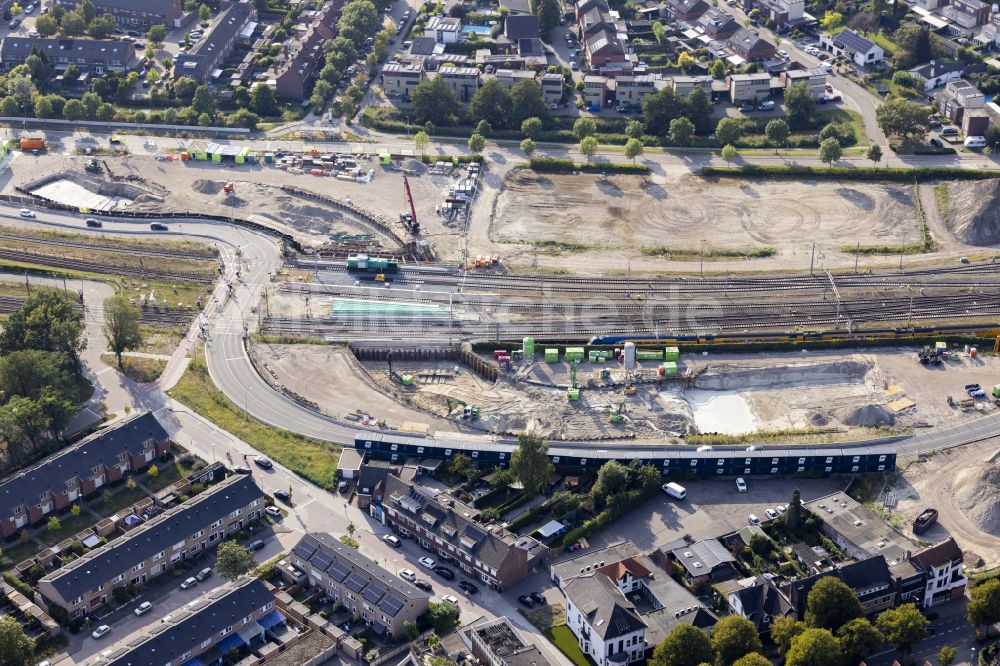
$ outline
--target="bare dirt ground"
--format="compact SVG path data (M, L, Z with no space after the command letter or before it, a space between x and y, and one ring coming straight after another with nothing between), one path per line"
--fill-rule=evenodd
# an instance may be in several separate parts
M953 536L965 553L966 564L971 567L982 566L991 567L1000 564L1000 522L996 508L996 498L1000 496L1000 483L995 472L983 472L996 467L995 461L1000 443L994 439L964 447L937 452L933 457L920 461L900 461L899 466L903 471L901 478L892 491L899 502L893 511L899 513L903 520L904 533L918 540L936 543ZM938 523L920 536L912 536L912 522L925 508L936 508L939 512ZM989 510L984 511L977 505L967 504L967 498L981 495Z
M842 246L859 241L863 245L891 245L911 243L920 238L910 187L869 183L709 180L694 176L669 177L663 182L641 176L616 176L544 174L512 170L505 179L506 188L497 198L490 236L493 241L506 244L575 243L584 247L571 255L579 263L588 263L593 255L612 256L622 260L662 246L699 258L703 240L710 255L712 250L745 252L773 246L779 257L810 252L812 242L828 255L839 254Z

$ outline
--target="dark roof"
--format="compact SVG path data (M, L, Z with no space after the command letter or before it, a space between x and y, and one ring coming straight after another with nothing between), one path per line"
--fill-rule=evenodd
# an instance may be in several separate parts
M134 56L134 46L130 42L118 40L64 39L52 39L21 37L6 37L0 43L0 58L10 58L25 59L35 50L45 55L52 65L58 65L58 57L67 57L72 64L79 57L88 62L102 62L108 64L117 61L124 67Z
M225 520L230 513L262 498L263 493L251 476L234 475L185 502L157 516L123 536L91 552L44 577L66 600L72 599L142 562L184 540L218 520Z
M358 477L358 482L357 486L360 494L369 495L373 494L380 486L384 489L384 485L386 480L390 474L398 474L399 470L398 466L392 465L386 461L376 460L373 459L366 462L362 465Z
M641 629L645 629L647 625L639 615L633 603L624 596L617 585L608 576L598 572L572 578L565 586L565 594L572 602L586 619L592 630L606 640L629 634Z
M737 45L746 52L749 52L758 46L762 42L769 45L758 33L744 28L739 28L728 40L729 44L733 46Z
M65 481L79 477L91 477L93 468L101 465L114 466L120 463L118 456L124 451L139 455L144 449L144 442L150 438L159 441L169 440L169 435L152 413L147 411L96 433L43 460L35 466L17 473L0 482L0 517L5 519L14 513L15 508L22 505L33 506L39 503L40 496L47 491L60 492L66 489Z
M231 627L234 634L244 629L243 619L273 603L274 597L261 580L247 576L219 587L193 602L171 612L169 621L152 625L144 628L108 657L107 666L147 666L153 664L171 663L207 639L218 638L219 632Z
M864 560L847 564L830 571L799 579L791 582L784 588L790 599L795 606L800 616L804 614L808 595L814 585L823 577L830 576L837 578L856 591L867 590L887 585L891 588L893 583L893 579L884 556L880 555Z
M505 25L504 34L511 39L539 37L540 33L540 29L538 17L534 15L508 15L505 20Z
M712 7L698 18L698 23L707 29L712 28L715 33L738 29L739 24L732 15L716 7Z
M179 14L181 11L181 4L180 0L142 0L141 4L143 12L163 16L168 16L172 14ZM95 7L98 11L116 9L133 11L136 7L136 0L92 0Z
M741 589L733 593L740 601L745 617L754 623L759 634L769 631L771 622L777 617L790 616L794 615L794 609L789 601L768 578L759 577L753 586Z
M942 62L932 61L925 65L913 68L910 72L926 80L930 80L943 75L955 72L963 72L967 69L965 63L961 62Z
M433 55L436 42L433 37L421 37L423 36L413 38L410 49L410 53L413 55Z
M543 56L545 47L541 39L536 37L534 38L525 38L517 40L518 54L523 57L536 56Z
M174 65L175 76L191 76L204 80L210 73L209 68L218 64L218 58L224 58L229 54L223 53L224 46L237 36L255 11L251 3L242 0L233 4L224 11L209 33L187 53L178 56Z
M873 42L859 35L850 29L844 29L832 39L833 41L852 52L868 53L875 45Z
M961 562L964 560L962 551L953 538L949 538L948 540L926 549L912 556L909 560L920 568L926 571L933 567L956 561Z
M357 584L347 583L352 590L388 616L394 617L408 604L426 602L429 598L428 594L382 568L356 550L346 546L330 534L322 533L306 533L292 549L292 555L309 564L310 568L325 573L342 584L345 580L356 581Z
M615 35L613 31L607 29L603 29L587 37L587 46L588 52L592 54L599 53L606 48L616 53L625 53L624 48Z
M676 14L687 14L693 11L699 11L703 13L708 10L709 6L704 0L667 0L667 4Z

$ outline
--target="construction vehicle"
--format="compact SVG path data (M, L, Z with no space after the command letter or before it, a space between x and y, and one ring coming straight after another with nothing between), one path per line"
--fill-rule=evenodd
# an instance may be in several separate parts
M476 406L469 405L465 405L463 411L463 419L472 420L477 420L480 416L480 408Z
M626 407L626 401L622 400L618 405L611 408L609 415L609 423L621 423L624 419L624 415Z
M414 376L411 374L402 374L394 371L392 363L392 355L390 351L387 357L389 377L398 381L405 386L412 386L414 383Z
M930 347L931 346L924 346L918 353L918 359L921 364L928 365L939 365L943 362L941 356L938 350Z
M571 401L577 401L580 397L580 390L577 384L577 372L576 361L572 361L570 364L570 388L567 389L567 399Z
M225 194L233 194L235 191L235 186L234 182L230 181L224 185L223 190Z
M19 146L22 151L30 150L35 151L46 150L46 143L44 138L38 138L26 137L19 140Z
M1000 384L994 386L991 392L991 395L996 403L1000 406Z
M92 158L86 161L84 167L86 172L100 172L101 169L100 164L97 159Z
M409 212L400 213L400 222L410 233L415 235L419 234L420 228L410 187L405 173L403 176L404 191L409 208Z

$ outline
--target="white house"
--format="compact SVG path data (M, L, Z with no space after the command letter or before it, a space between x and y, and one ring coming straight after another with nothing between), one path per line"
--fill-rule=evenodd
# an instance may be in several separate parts
M927 64L908 70L925 92L929 92L935 88L946 85L947 83L961 79L965 73L966 66L963 62L943 63L932 60Z
M438 16L433 16L428 21L424 29L424 36L435 40L435 43L442 44L454 43L460 40L461 32L462 28L461 19L452 17Z
M884 55L884 50L873 42L849 29L845 29L835 35L824 33L820 38L820 46L837 56L844 56L849 58L859 66L863 67L882 62Z
M923 606L927 608L956 599L961 599L965 593L967 581L962 569L964 558L961 550L953 538L911 556L910 562L927 577L923 599Z

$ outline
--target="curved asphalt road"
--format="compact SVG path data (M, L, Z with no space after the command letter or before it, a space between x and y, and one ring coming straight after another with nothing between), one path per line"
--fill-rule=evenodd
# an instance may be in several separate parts
M170 227L170 232L150 232L147 221L103 219L104 227L99 230L87 228L83 223L83 216L49 211L39 211L35 220L20 219L15 206L0 205L0 217L15 225L28 227L41 225L66 228L83 233L187 237L216 243L226 264L226 279L234 284L233 296L227 296L225 284L220 282L213 300L206 309L207 323L206 358L212 380L226 396L254 417L271 425L329 442L351 444L357 429L318 414L298 404L276 391L260 377L250 360L244 344L244 333L256 330L257 316L252 311L260 300L262 292L281 264L280 250L276 241L267 235L240 227L196 220L164 220ZM911 454L962 445L1000 435L1000 412L965 423L925 432L897 442L899 454ZM639 447L633 442L618 447L610 443L558 442L563 447L634 450ZM462 435L462 439L492 439L477 435ZM238 267L242 278L235 278Z

